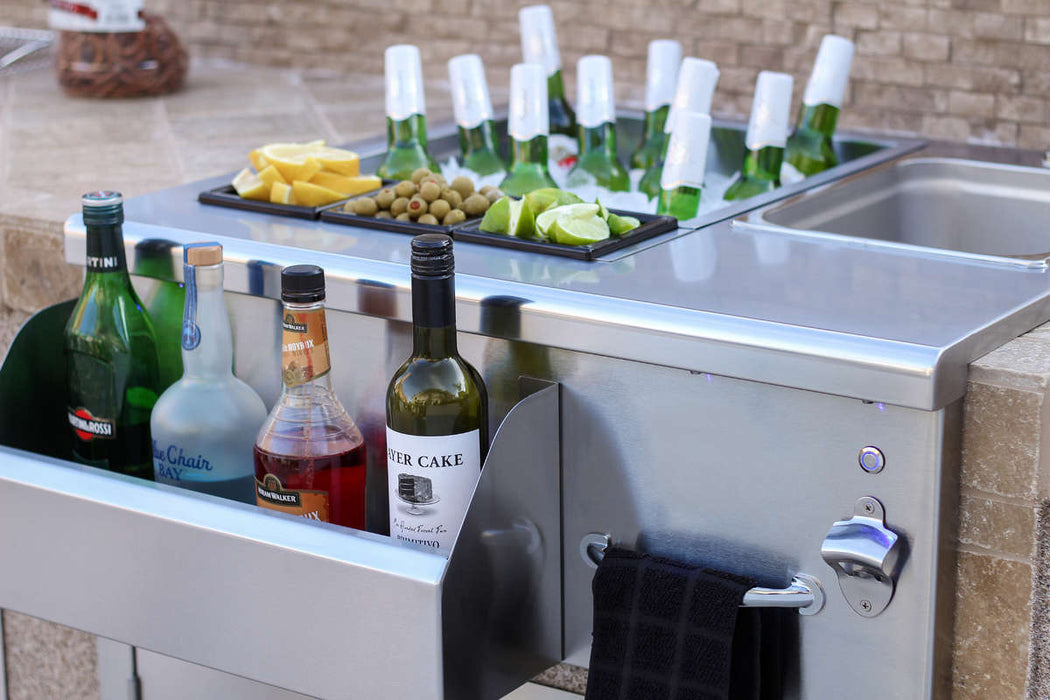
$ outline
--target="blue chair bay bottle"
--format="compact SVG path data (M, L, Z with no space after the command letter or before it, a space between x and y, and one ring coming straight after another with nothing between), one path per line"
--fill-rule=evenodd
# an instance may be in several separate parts
M252 450L256 435L266 417L265 405L253 389L234 375L232 334L224 296L224 271L222 245L216 243L191 244L184 248L184 276L186 297L181 336L183 375L158 400L152 414L153 462L156 481L248 503L255 502Z
M420 54L417 47L410 45L395 45L387 48L384 55L388 150L384 160L377 170L379 177L396 180L407 180L417 168L426 168L434 172L440 172L438 163L429 155L426 122L426 111Z
M805 176L814 175L837 165L838 159L834 151L832 140L847 86L854 50L854 43L837 35L827 35L823 39L805 91L795 131L787 142L786 160Z
M780 186L780 174L788 132L793 82L792 76L786 74L764 71L758 77L746 138L746 151L741 171L725 191L724 199L728 201L742 200L768 192Z
M659 159L644 174L639 184L639 191L644 193L651 199L658 197L661 191L661 174L667 148L667 137L671 132L676 114L681 111L690 111L706 114L710 113L714 93L720 73L715 63L707 60L687 56L683 61L679 70L675 93L664 128L665 136L664 147Z
M578 160L568 176L569 187L594 184L612 191L627 191L631 185L627 170L619 160L617 153L616 122L612 65L608 56L590 55L581 58L578 63L577 76L577 125L579 153Z

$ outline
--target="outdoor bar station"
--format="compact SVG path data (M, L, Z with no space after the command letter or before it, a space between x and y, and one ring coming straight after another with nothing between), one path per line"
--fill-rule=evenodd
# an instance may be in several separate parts
M955 612L965 408L971 364L1050 320L1049 172L1023 151L835 128L852 69L864 61L851 40L828 31L802 85L774 65L758 74L749 122L710 117L720 67L670 38L648 44L645 111L617 106L613 60L588 54L573 67L575 91L566 91L551 8L520 7L522 58L509 72L509 99L492 104L484 55L464 54L447 61L454 121L428 121L420 47L392 43L384 52L387 134L350 142L264 141L220 175L125 198L98 172L98 185L63 222L63 260L85 270L83 294L34 313L16 333L0 371L0 608L97 635L100 697L160 698L134 679L164 657L169 697L490 700L525 697L522 685L556 667L587 700L681 698L951 698ZM73 35L102 36L71 3L53 3L64 61Z

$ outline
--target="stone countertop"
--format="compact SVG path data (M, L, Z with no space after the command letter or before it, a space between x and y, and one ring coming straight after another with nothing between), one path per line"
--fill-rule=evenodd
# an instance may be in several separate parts
M50 70L34 70L0 77L0 350L6 345L28 313L79 294L82 271L63 262L62 222L79 207L81 193L98 188L118 189L130 197L242 168L251 149L271 141L302 141L323 138L337 145L383 133L383 78L373 75L341 76L213 62L195 62L183 92L159 98L101 101L64 97ZM955 627L954 696L962 698L1050 697L1050 593L1046 589L1050 563L1050 323L1012 341L972 365L964 414ZM536 679L542 683L583 693L586 671L562 664ZM452 117L448 91L428 88L428 115L433 122ZM29 665L39 669L35 655Z

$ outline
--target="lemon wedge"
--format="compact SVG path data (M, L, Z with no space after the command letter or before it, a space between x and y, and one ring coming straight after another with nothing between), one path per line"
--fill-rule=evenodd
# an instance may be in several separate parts
M252 172L250 168L244 168L233 179L232 184L237 194L243 198L257 200L265 201L269 199L270 189L260 178L260 177Z
M261 172L267 167L268 163L262 154L260 149L250 151L249 156L249 160L257 172Z
M351 177L330 172L322 171L312 177L310 182L344 194L350 196L382 188L382 180L377 176L363 176Z
M287 184L287 182L275 165L268 165L258 172L258 176L270 189L276 183L282 183Z
M264 146L260 151L267 162L275 166L286 181L302 180L307 181L314 175L321 170L322 164L312 153L312 148L306 144L276 143Z
M312 156L321 162L323 169L346 176L358 176L360 172L360 160L357 153L342 149L328 147L322 146L311 147L310 151Z
M316 184L298 180L293 182L292 186L295 199L298 204L312 207L325 205L346 198L346 195L326 187Z
M269 198L272 203L295 205L296 203L292 186L280 181L273 183Z

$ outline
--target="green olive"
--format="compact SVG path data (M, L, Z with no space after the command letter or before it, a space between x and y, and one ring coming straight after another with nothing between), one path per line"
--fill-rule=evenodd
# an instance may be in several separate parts
M401 221L411 221L411 216L406 212L397 215L394 219Z
M419 216L418 223L432 225L438 225L438 219L433 215L429 213Z
M399 197L393 201L390 207L390 211L395 217L407 211L408 205L410 200L406 197Z
M489 201L485 196L478 194L472 194L463 201L462 206L462 210L468 215L474 217L479 216L485 213L489 206Z
M424 214L426 214L428 209L428 204L423 198L418 195L409 200L407 212L413 219L417 219Z
M474 193L474 184L470 179L464 176L459 176L452 181L450 188L456 191L465 199Z
M378 206L374 198L368 197L363 197L353 201L354 209L354 213L358 215L369 216L374 216L378 210Z
M384 188L375 195L375 199L379 209L389 209L397 196L392 188Z
M466 215L461 209L453 209L445 215L442 221L443 225L449 226L458 224L466 220Z
M444 188L441 193L441 198L450 204L451 208L456 209L462 204L463 198L458 192L449 188Z
M451 211L452 207L448 202L442 199L439 199L429 204L428 212L436 217L436 219L441 220Z
M419 190L420 196L429 203L433 202L439 198L441 193L441 187L436 182L428 181L421 184Z
M413 184L418 184L425 178L431 175L433 173L428 168L422 167L417 169L411 174L410 179Z
M393 187L395 194L399 197L411 197L417 193L417 188L416 184L410 181L402 181Z

